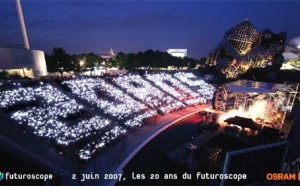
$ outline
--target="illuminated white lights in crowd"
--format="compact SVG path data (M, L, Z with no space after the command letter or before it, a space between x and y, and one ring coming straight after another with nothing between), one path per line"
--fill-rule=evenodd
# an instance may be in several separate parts
M119 89L109 84L103 80L99 78L79 78L81 79L76 79L68 81L62 82L70 87L73 93L77 96L86 101L90 104L97 107L105 113L110 115L120 120L129 118L134 117L134 114L142 113L146 112L153 113L153 111L148 109L146 105L135 100L131 97L125 94ZM126 126L131 127L135 127L135 124L129 125L131 124L126 124ZM142 124L140 122L139 126Z
M196 93L186 86L181 82L173 77L169 74L161 73L157 73L155 74L147 74L146 78L151 81L158 86L163 90L167 92L181 101L187 104L188 105L193 105L205 102L205 99L200 97L199 93Z
M172 111L177 110L184 107L184 104L178 100L177 100L173 98L167 93L162 91L155 87L149 82L144 79L139 75L134 75L130 74L126 76L120 76L112 80L118 85L125 89L128 93L130 93L154 109L159 110L165 114L169 113Z
M207 100L211 100L213 96L213 93L215 89L213 86L207 83L202 79L200 79L192 73L182 72L178 72L174 74L174 76L184 83L186 84L195 91L199 93Z
M20 87L12 90L8 90L0 92L0 109L3 108L9 108L18 104L27 103L31 101L35 101L35 98L33 90L31 87L25 88Z
M106 134L111 124L110 120L97 116L87 119L71 125L66 121L60 119L62 118L66 119L69 115L79 114L83 107L82 105L78 105L75 100L70 98L56 89L49 85L45 85L34 89L35 96L38 98L42 107L30 107L26 109L15 112L12 116L20 125L25 125L29 127L29 129L33 131L33 133L40 137L53 140L58 144L67 146L84 138L94 135L101 135L102 133ZM122 130L120 134L114 132L115 138L119 135L123 135L126 130ZM108 143L112 143L109 139L104 142Z
M127 131L121 127L117 126L115 126L110 130L104 133L105 134L101 136L101 138L91 142L85 145L83 149L80 149L78 154L80 159L82 159L86 160L90 159L95 152L99 149L103 148L112 141L113 141L123 136L127 133Z
M27 130L38 136L65 147L69 147L75 144L82 144L76 147L76 152L80 159L89 160L95 152L108 146L114 141L127 134L127 130L141 127L147 120L152 118L157 115L157 111L166 114L184 107L201 103L205 103L207 99L211 99L214 89L212 86L199 79L191 73L178 72L174 76L165 73L149 74L144 77L132 74L105 79L101 78L80 77L69 80L63 82L62 85L70 88L71 92L68 92L57 84L55 87L49 84L42 84L29 87L22 87L21 84L17 84L10 89L0 90L0 109L11 109L15 111L11 116L19 124L27 127ZM85 107L77 102L77 100L82 100Z

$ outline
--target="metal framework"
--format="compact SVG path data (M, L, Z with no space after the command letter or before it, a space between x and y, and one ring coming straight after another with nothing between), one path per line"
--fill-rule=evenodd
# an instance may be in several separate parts
M246 19L245 21L239 24L233 29L228 32L232 32L228 37L229 42L231 43L239 54L244 55L248 53L251 49L253 44L257 41L260 35L259 34L259 33L250 22Z
M216 99L216 108L221 111L225 112L226 110L226 101L228 96L227 95L228 90L228 86L227 84L223 84L223 85L217 88Z
M247 104L248 102L249 94L245 93L238 93L235 98L234 109L237 110L241 110L245 111L246 109Z
M231 29L225 32L223 39L219 44L213 51L209 57L207 63L211 65L216 65L220 62L219 68L226 77L230 79L234 79L245 73L248 69L260 67L261 68L265 67L267 63L273 60L275 53L283 53L283 45L285 38L278 33L277 37L272 38L273 33L267 29L267 31L263 31L259 33L251 23L247 19L240 23ZM224 58L228 60L228 64L223 64L222 60L218 60ZM236 65L231 63L232 58L237 61ZM270 44L264 45L266 38L269 38L267 43L271 42ZM281 38L280 40L274 38ZM221 50L226 52L220 52Z
M273 92L269 94L269 100L268 105L272 104L273 105L272 109L266 109L266 114L265 118L271 117L272 115L276 115L274 123L275 123L276 121L277 125L273 125L274 128L277 128L281 130L284 124L286 115L287 112L291 112L297 93L298 87L299 87L299 83L295 83L297 84L287 84L288 86L289 87L283 90L276 90ZM265 126L266 122L265 121L263 126Z
M264 116L262 125L264 126L272 127L277 129L282 130L283 126L285 122L286 113L291 111L297 94L298 86L299 88L299 83L295 84L285 84L288 86L282 90L273 90L269 93L267 95L268 100ZM217 88L216 107L219 111L226 112L226 104L227 100L231 97L235 97L234 109L244 111L248 109L249 104L251 104L251 100L249 98L251 93L232 92L228 92L228 86L229 85L225 84Z
M241 75L241 69L240 64L236 63L238 64L230 65L227 67L221 70L223 74L227 75L226 76L226 78L233 79L234 79L240 75Z
M272 59L275 54L275 52L269 51L262 51L262 53L258 53L254 56L256 57L250 57L248 56L244 58L243 62L247 64L247 68L244 68L242 62L237 63L234 65L231 64L225 68L221 69L222 73L224 73L225 74L227 78L234 79L245 73L248 69L255 68L262 68L266 66Z
M268 62L269 64L269 61L273 58L271 57L275 54L271 53L268 52L268 55L266 51L266 54L258 54L254 57L248 60L249 62L249 64L250 68L261 67L265 67Z

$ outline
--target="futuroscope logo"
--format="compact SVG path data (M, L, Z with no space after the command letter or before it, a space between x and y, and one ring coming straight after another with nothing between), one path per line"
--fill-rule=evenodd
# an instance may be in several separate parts
M3 174L0 170L0 181L4 179L4 172Z

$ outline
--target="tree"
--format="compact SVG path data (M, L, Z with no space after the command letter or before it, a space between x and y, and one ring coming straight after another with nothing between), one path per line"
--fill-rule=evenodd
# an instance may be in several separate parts
M77 55L73 54L75 55L70 56L71 60L71 63L73 67L73 70L78 76L81 69L80 65L80 61Z
M135 67L134 63L136 55L133 53L129 53L124 59L123 66L120 68L124 68L128 70L133 70Z
M275 54L274 55L274 56L272 60L272 69L275 71L279 71L282 66L283 62L284 62L284 58L282 54L281 53L277 53Z
M89 53L84 55L85 67L88 68L92 69L92 68L100 66L102 60L101 60L100 56L97 55L93 53Z
M181 58L172 56L172 60L173 66L174 66L179 70L183 65L183 59Z
M199 64L202 68L203 67L205 66L207 58L206 57L202 57L201 59L200 57Z
M52 72L56 72L60 70L63 71L68 71L72 70L73 66L71 59L72 59L70 55L66 53L64 49L59 47L60 48L53 48L52 52L53 53L49 56L46 55L46 62L48 70L48 71Z
M144 52L143 59L144 65L142 65L148 68L146 69L149 69L154 66L155 56L155 54L153 50L148 50Z
M190 58L186 57L182 58L180 58L181 60L181 67L188 67L189 65L190 60L191 62Z
M156 50L154 56L154 62L152 63L152 67L159 68L167 68L169 66L170 56L167 52L164 52Z
M55 63L52 59L48 54L45 54L46 65L47 67L47 71L51 72L55 72L56 71L55 68Z
M119 52L115 57L110 59L105 63L106 67L117 67L121 68L123 67L124 69L124 62L126 55L124 52Z
M110 59L109 60L105 62L105 66L109 68L113 67L117 67L118 65L116 60L112 58Z
M189 61L188 68L193 69L196 67L197 60L193 59L194 58L189 58Z
M126 54L122 52L121 52L117 53L117 54L114 59L115 61L116 67L118 67L123 66L120 64L122 64L125 58Z
M9 73L8 72L4 70L5 71L0 71L0 78L8 78L9 77Z

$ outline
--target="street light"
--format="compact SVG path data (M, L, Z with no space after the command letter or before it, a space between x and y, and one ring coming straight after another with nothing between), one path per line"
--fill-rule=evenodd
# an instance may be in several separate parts
M79 71L81 72L83 67L85 63L85 61L84 60L80 60L79 62L80 70Z
M82 60L80 60L79 63L80 67L81 67L86 63Z

